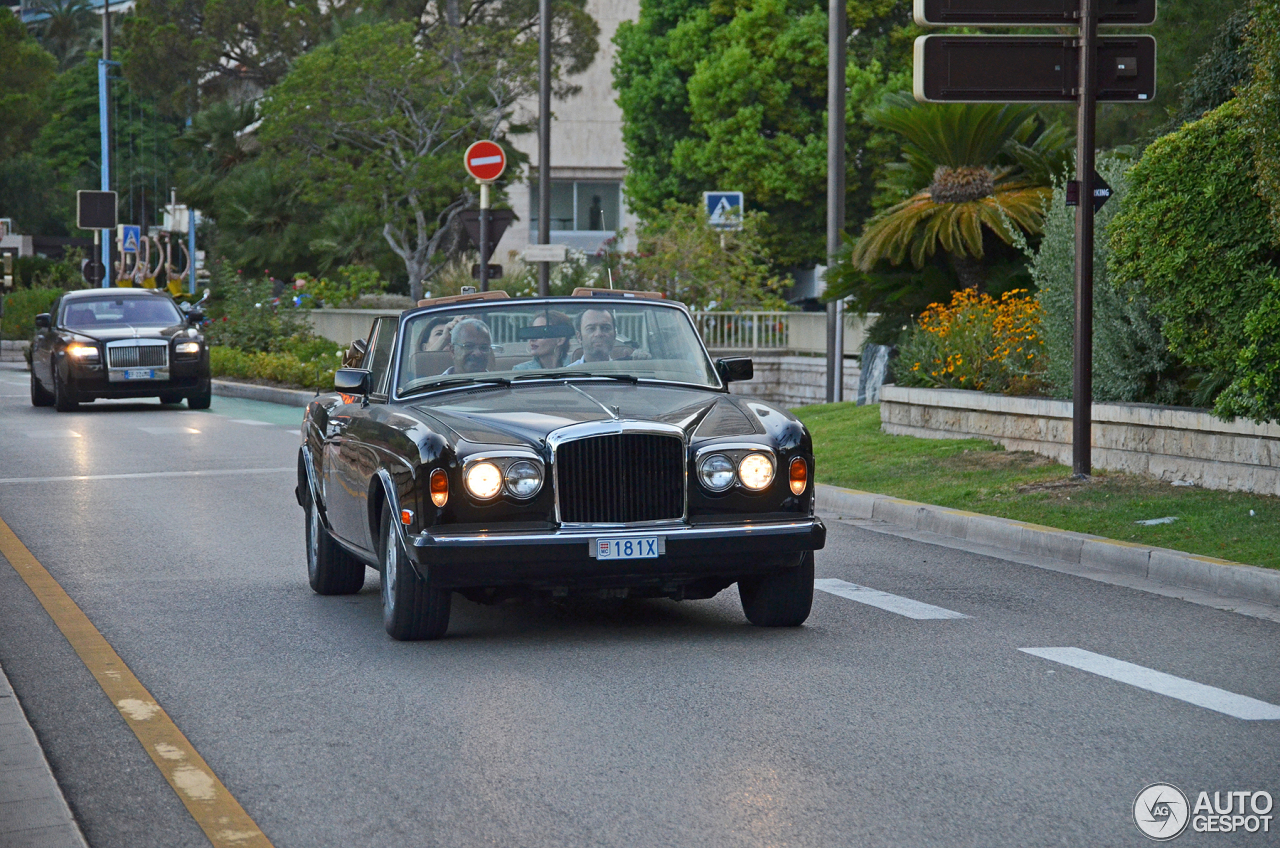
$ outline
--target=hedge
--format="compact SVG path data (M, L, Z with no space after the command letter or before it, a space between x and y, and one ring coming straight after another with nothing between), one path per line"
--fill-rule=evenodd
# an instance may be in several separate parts
M212 375L217 378L229 378L251 380L264 380L274 383L311 389L332 389L334 382L334 368L321 362L304 361L289 353L275 353L247 352L223 346L212 346L210 350Z
M1271 325L1266 315L1276 279L1280 277L1280 257L1273 247L1267 207L1258 195L1253 171L1254 147L1246 125L1246 107L1235 99L1153 143L1130 173L1128 197L1107 232L1112 252L1108 269L1111 279L1122 286L1131 282L1149 300L1151 311L1159 317L1170 351L1199 373L1203 385L1215 390L1238 384L1229 397L1239 397L1246 382L1251 396L1265 392L1259 410L1280 399L1280 387L1259 386L1242 354L1254 343L1251 337ZM1218 414L1238 414L1225 401Z
M36 288L38 289L18 289L3 297L3 317L0 321L0 338L11 340L29 340L33 338L35 330L34 321L36 314L49 311L55 300L64 293L62 289Z

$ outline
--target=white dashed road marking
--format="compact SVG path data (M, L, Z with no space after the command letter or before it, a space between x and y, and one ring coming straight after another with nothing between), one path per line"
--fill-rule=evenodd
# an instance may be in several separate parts
M198 434L202 431L193 428L185 427L139 427L138 429L153 435L162 435L179 434L183 435L190 434Z
M914 619L924 620L965 619L967 615L903 597L887 593L837 579L821 578L814 581L815 588L822 591Z
M274 426L270 422L247 419L227 419L232 422L242 424L254 426Z
M82 438L80 433L70 430L60 429L54 430L26 431L26 435L30 438L41 439L66 438Z
M1244 720L1280 720L1280 707L1266 702L1195 682L1074 647L1047 647L1043 648L1020 648L1023 652L1149 691Z

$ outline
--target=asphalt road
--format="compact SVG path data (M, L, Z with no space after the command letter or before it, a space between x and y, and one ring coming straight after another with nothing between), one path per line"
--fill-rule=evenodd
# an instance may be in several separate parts
M1266 790L1280 800L1280 720L1247 720L1025 652L1027 648L1072 647L1280 706L1280 624L832 522L817 574L893 595L892 599L845 587L845 594L894 606L896 612L823 591L805 628L769 631L747 626L733 589L710 601L520 602L485 608L457 598L449 638L437 643L395 643L382 631L375 572L357 597L321 598L306 583L301 512L292 494L300 410L218 397L207 414L150 403L99 402L70 415L28 406L24 372L0 371L0 516L80 607L276 846L908 846L1145 845L1130 812L1139 789L1166 780L1188 793ZM207 840L121 717L15 571L0 561L0 658L92 847L203 846ZM1280 845L1275 820L1269 834L1182 834L1178 845ZM905 598L965 617L916 618Z

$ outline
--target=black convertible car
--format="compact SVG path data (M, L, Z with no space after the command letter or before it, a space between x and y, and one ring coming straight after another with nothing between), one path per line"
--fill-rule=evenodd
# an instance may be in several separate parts
M210 354L198 327L204 315L197 309L181 310L166 292L146 289L107 288L67 292L55 302L50 312L36 315L31 365L31 401L34 406L55 406L58 411L73 411L80 403L102 398L132 398L159 397L164 403L177 403L185 398L191 409L208 409L211 403Z
M377 319L367 340L355 342L335 380L337 393L316 398L306 410L298 468L297 499L305 511L309 583L318 594L353 594L363 586L366 565L380 570L385 628L396 639L436 639L447 631L453 591L478 602L495 602L513 595L708 598L737 582L746 617L757 626L797 626L809 615L813 589L813 551L824 547L825 527L815 516L811 435L786 410L728 394L727 383L753 376L750 359L710 359L684 306L642 294L579 289L572 297L515 299L494 291L422 302L419 309Z

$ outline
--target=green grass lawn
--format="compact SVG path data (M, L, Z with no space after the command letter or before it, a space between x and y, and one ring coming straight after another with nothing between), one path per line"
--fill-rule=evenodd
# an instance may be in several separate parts
M859 407L847 403L805 407L794 410L813 433L819 482L927 503L1273 568L1280 568L1280 497L1176 487L1167 482L1116 472L1097 471L1089 482L1072 481L1069 468L1028 452L1008 452L986 441L968 439L938 440L886 435L881 432L879 405ZM1135 521L1175 516L1173 524L1142 526Z

